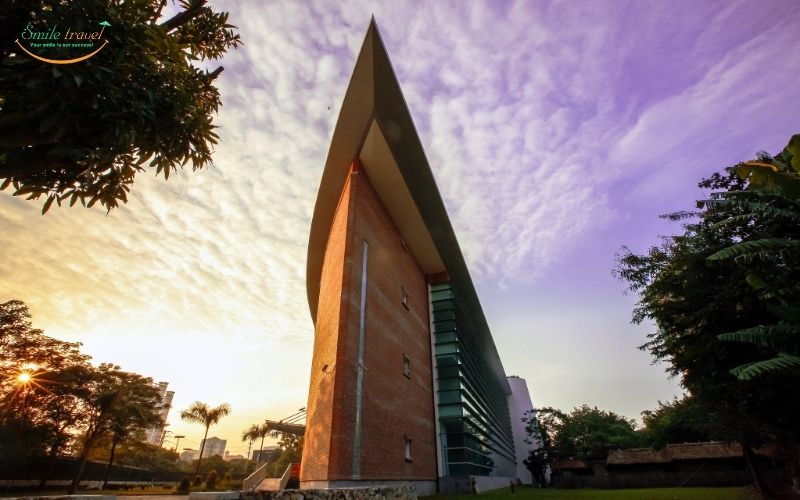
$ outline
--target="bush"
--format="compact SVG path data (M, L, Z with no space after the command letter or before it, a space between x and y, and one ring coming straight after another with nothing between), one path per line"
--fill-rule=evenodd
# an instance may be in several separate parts
M203 480L202 476L198 474L195 477L192 484L194 486L199 486L202 484Z
M180 482L177 488L177 492L183 494L188 494L191 486L190 481L188 477L184 477Z
M216 486L218 475L217 471L215 469L211 469L208 473L205 481L206 489L209 490L213 490Z

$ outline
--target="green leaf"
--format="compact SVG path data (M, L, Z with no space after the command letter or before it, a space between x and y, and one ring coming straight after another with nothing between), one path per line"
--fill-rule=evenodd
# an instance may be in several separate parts
M761 289L766 287L767 285L759 276L753 273L751 273L746 276L746 280L749 285L753 288L757 290Z
M739 366L729 371L740 380L749 380L767 371L782 370L800 367L800 357L789 355L781 354L776 357L766 360L759 361Z
M785 151L789 152L792 156L790 164L795 171L800 172L800 134L793 135L785 149Z
M746 241L723 249L707 257L707 260L712 261L741 257L745 257L751 259L757 256L761 258L768 259L774 256L774 253L792 249L800 248L800 241L783 238L766 238L752 241Z
M56 197L53 195L49 195L43 207L41 212L43 216L47 211L48 211Z
M794 306L780 306L769 304L768 303L767 308L772 314L781 319L787 321L794 323L800 323L800 307Z
M778 352L797 354L800 355L800 325L784 323L766 326L759 326L719 335L718 338L723 341L730 342L739 342L752 344L770 348Z

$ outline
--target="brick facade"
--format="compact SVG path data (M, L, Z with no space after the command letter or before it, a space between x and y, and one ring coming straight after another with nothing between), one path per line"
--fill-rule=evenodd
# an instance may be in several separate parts
M313 357L301 481L326 481L435 480L437 476L428 299L426 278L413 256L405 247L402 238L364 172L355 162L342 191L327 243L322 270ZM365 240L368 244L363 385L361 408L360 471L354 471L354 440L356 417L362 265ZM410 459L406 458L407 440L410 444Z

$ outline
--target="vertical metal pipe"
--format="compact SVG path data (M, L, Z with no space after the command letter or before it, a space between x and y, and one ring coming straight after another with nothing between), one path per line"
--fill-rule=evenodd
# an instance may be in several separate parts
M368 244L366 240L363 243L360 305L359 324L359 333L358 356L356 390L356 404L355 425L353 437L353 462L352 467L353 475L353 479L360 479L361 437L361 420L363 393L365 338L367 282Z

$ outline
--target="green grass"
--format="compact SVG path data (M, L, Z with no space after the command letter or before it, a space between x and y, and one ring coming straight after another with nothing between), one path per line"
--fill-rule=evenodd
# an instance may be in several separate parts
M463 500L578 500L586 499L613 500L633 500L637 499L654 500L750 500L758 498L750 487L735 488L667 488L627 489L538 489L530 487L518 487L513 495L508 487L477 495L441 495L426 497L430 499Z
M94 489L86 490L79 490L76 494L85 495L111 495L115 496L170 495L186 495L176 492L177 482L175 485L167 486L148 486L143 489L137 486L133 486L129 489L98 490ZM62 489L49 489L44 491L36 490L8 492L8 493L0 491L0 497L51 496L67 495L67 488ZM242 489L242 481L234 481L232 482L223 482L217 486L214 490L208 490L203 485L191 487L190 492L217 491L238 490Z

